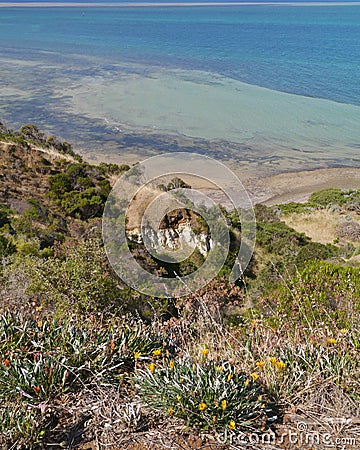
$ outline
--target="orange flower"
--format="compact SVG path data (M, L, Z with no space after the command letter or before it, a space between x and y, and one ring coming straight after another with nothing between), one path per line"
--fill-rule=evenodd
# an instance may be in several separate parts
M110 345L111 352L112 351L114 351L115 347L115 343L112 341Z
M175 365L176 364L172 361L169 362L169 367L171 370L174 369Z
M38 386L36 386L33 388L36 394L39 394L40 390L40 387Z
M10 361L7 359L6 358L3 362L3 364L7 367L11 366L10 365Z

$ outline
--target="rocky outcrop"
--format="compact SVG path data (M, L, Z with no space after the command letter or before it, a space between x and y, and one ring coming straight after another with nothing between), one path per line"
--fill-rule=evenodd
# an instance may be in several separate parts
M140 228L135 228L126 232L129 239L137 243L142 244L147 241L155 251L161 253L162 249L178 250L186 246L196 249L205 257L212 247L213 244L209 233L206 228L198 224L196 215L190 211L186 210L175 210L163 217L158 230L148 227L144 227L144 237L142 234Z

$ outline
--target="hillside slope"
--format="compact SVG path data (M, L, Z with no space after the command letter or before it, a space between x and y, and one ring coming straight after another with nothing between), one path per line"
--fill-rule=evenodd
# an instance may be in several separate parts
M338 242L318 243L300 231L302 213L311 220L333 212L356 219L359 191L322 191L313 195L306 204L289 204L270 208L256 204L257 242L254 256L244 277L236 283L228 282L241 237L241 223L235 211L224 211L232 240L228 258L219 275L201 290L179 299L156 298L142 295L123 284L110 266L101 240L101 218L104 204L114 179L129 167L110 164L90 165L77 156L68 144L45 136L34 125L27 125L16 133L1 126L0 141L0 416L0 447L6 449L29 449L62 448L88 450L152 449L163 450L170 448L224 450L230 448L293 450L294 445L308 449L300 423L305 425L310 437L331 435L332 439L343 438L356 449L359 434L360 366L360 266L352 257L360 252L358 243L341 236ZM172 264L164 265L147 254L142 243L132 241L129 246L145 267L164 277L174 276ZM185 211L176 211L164 218L160 229L190 222L202 232L208 231L203 223ZM190 273L203 263L203 255L194 253L190 259L175 266L176 276ZM327 447L320 438L317 450ZM291 217L295 229L286 224Z

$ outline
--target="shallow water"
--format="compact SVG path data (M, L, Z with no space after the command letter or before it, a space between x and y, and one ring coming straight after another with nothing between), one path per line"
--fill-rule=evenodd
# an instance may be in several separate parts
M161 151L198 151L232 162L273 173L289 170L333 166L360 167L360 73L357 66L360 56L360 6L303 7L233 6L229 7L173 8L59 8L2 8L0 12L0 101L0 116L11 125L34 122L47 131L68 139L85 152L103 154L119 154L132 160Z
M223 139L265 149L287 148L289 152L293 148L304 151L329 152L334 155L357 159L360 145L360 107L322 99L318 99L280 92L247 84L231 79L203 72L191 71L162 71L139 75L83 78L77 86L62 90L63 94L70 97L69 106L72 113L87 115L92 118L101 118L114 126L118 125L120 133L122 124L127 124L127 128L175 132L189 136L207 139Z

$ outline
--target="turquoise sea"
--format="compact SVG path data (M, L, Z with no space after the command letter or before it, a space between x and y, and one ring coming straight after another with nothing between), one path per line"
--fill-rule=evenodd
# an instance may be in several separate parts
M312 4L298 2L272 5L261 3L255 5L114 7L89 5L54 7L0 7L0 117L12 126L32 122L52 133L66 137L86 152L150 155L154 151L171 151L183 148L206 152L225 159L256 164L262 160L270 172L294 169L334 166L360 167L360 3Z

